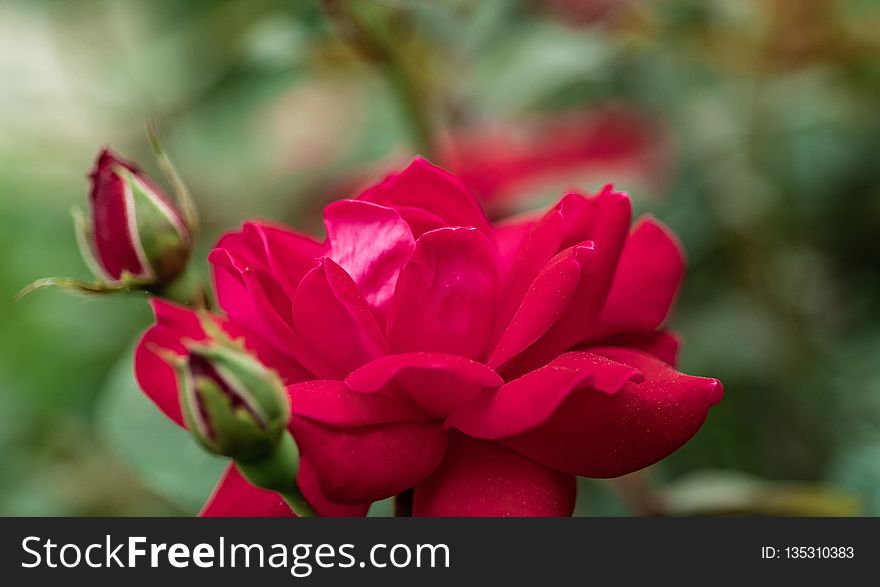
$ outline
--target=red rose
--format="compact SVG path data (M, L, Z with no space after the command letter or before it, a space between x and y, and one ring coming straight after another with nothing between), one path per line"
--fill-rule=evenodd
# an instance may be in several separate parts
M674 370L677 340L660 329L674 300L684 265L680 247L663 226L647 217L630 229L630 199L608 188L591 198L571 193L544 215L493 227L461 181L419 158L404 171L363 192L357 199L336 201L325 209L326 240L322 243L279 227L253 222L223 237L211 254L218 299L227 316L223 327L244 340L263 362L276 369L288 385L292 409L291 430L301 450L300 488L322 515L363 513L367 504L414 488L414 515L570 516L575 500L575 476L606 477L629 473L658 461L682 446L698 429L723 392L718 380L686 376ZM182 338L204 338L197 319L187 310L156 302L157 323L145 335L136 355L136 371L141 386L166 414L181 423L174 373L155 352L157 345L183 354ZM232 471L218 488L205 514L274 515L288 512L277 496L252 488Z
M441 161L469 187L483 204L493 212L508 212L520 209L571 185L572 179L584 180L611 175L658 187L664 183L674 152L669 135L662 127L643 114L626 105L618 104L587 111L532 118L517 126L498 123L481 125L454 132L442 146Z

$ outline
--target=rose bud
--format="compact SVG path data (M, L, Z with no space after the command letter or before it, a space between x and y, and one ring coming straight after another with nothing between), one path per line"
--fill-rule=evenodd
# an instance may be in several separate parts
M206 343L190 343L188 347L189 354L179 366L181 404L187 426L200 443L212 452L239 460L251 460L265 455L275 448L286 428L290 413L287 396L280 378L251 355L242 347L227 341Z
M108 149L102 150L90 175L91 185L90 201L92 213L90 220L79 208L73 210L77 241L82 256L97 280L92 283L66 277L40 278L27 286L15 297L20 298L37 289L56 285L69 291L93 294L102 294L142 290L189 306L210 307L210 302L207 292L197 274L187 269L198 224L196 210L188 190L161 145L153 125L148 125L147 131L158 165L173 187L174 199L169 198L132 163L120 158Z
M85 260L99 280L139 287L161 286L170 282L182 273L186 266L192 250L191 228L180 208L132 163L122 159L108 149L103 149L90 176L91 182L90 202L92 214L90 226L80 213L76 213L78 237Z
M207 341L185 343L187 354L183 357L172 356L171 361L177 365L181 411L187 427L200 444L213 453L233 458L240 472L255 486L280 493L297 515L314 515L314 511L302 495L297 485L298 453L296 445L287 427L290 417L289 401L281 378L244 348L243 343L231 340L208 319L202 319L202 327L211 335Z

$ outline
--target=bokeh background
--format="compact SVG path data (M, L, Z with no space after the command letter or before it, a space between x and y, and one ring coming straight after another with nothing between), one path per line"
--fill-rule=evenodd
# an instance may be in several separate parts
M180 515L196 513L223 466L162 418L133 385L130 359L133 342L151 319L143 297L86 299L40 290L15 304L11 298L27 282L50 274L88 278L76 249L68 208L86 203L88 170L100 146L109 144L159 178L142 126L151 117L199 203L204 225L197 255L202 260L216 236L247 218L270 218L319 233L322 204L380 178L418 152L461 174L495 218L548 204L570 185L594 190L609 181L631 193L637 210L653 213L677 231L689 255L689 274L671 325L683 336L682 371L721 378L728 392L697 437L676 455L643 473L613 482L583 481L579 515L716 514L879 515L880 511L880 39L880 4L873 0L566 0L324 1L305 0L122 1L3 0L0 4L0 515Z

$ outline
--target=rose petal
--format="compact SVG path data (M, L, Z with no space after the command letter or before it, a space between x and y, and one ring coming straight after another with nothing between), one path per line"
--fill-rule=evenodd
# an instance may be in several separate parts
M447 224L443 219L428 211L421 208L405 206L394 206L394 210L398 212L403 220L408 224L414 238L418 238L426 232L447 226Z
M232 463L226 470L199 515L203 517L296 517L279 493L253 486ZM308 502L322 516L334 516L357 517L365 515L370 504L350 505L342 505L334 503L321 494L311 469L307 462L301 462L299 467L298 482L301 491Z
M137 251L133 243L136 236L131 234L129 202L126 198L126 184L114 169L115 165L122 165L132 170L136 169L133 165L122 160L105 148L101 153L90 176L92 182L91 195L92 220L94 227L95 250L102 266L112 279L119 279L124 270L139 276L144 269Z
M369 503L349 505L336 503L328 499L321 491L315 471L308 459L301 456L298 470L297 483L305 499L316 511L322 517L364 517L370 507Z
M403 172L388 176L385 180L363 192L357 199L393 207L400 206L421 208L444 220L447 226L473 227L491 237L491 227L485 214L476 199L457 177L417 156Z
M372 502L396 495L412 487L432 472L441 461L446 447L446 436L438 427L404 422L344 428L323 425L310 418L294 415L290 426L301 452L312 466L323 493L337 503L358 504Z
M385 389L388 394L396 392L415 404L433 418L442 420L487 389L494 388L504 383L498 374L484 365L459 356L436 353L408 353L382 357L362 367L347 377L346 383L351 389L361 392L372 392Z
M244 225L242 232L243 239L249 249L261 251L265 262L265 270L282 286L288 297L292 297L302 277L315 266L316 259L322 256L322 245L316 241L280 226L276 226L263 222L249 222Z
M301 451L299 483L311 482L315 493L345 504L366 504L401 492L429 473L440 459L445 445L443 434L434 427L424 427L414 423L425 419L420 412L382 393L368 394L350 391L341 381L307 381L287 388L292 408L291 430ZM397 471L395 463L406 470ZM307 498L306 486L301 486Z
M499 275L496 249L488 239L473 228L445 228L426 233L419 238L410 261L401 273L389 313L388 326L388 340L394 352L428 351L455 354L474 359L480 359L486 348L493 324L493 308L497 302Z
M596 255L587 268L585 279L582 279L573 303L563 320L559 320L560 332L554 334L573 341L583 340L583 334L578 331L596 319L611 285L613 276L623 247L628 235L632 213L630 200L626 194L613 191L607 186L599 195L582 201L590 205L570 219L563 211L563 217L572 221L562 245L577 243L590 239L595 243ZM569 348L564 342L562 347Z
M511 320L519 307L523 298L541 269L553 256L559 252L563 233L563 217L557 206L546 213L531 228L518 249L503 291L502 302L499 311L498 327L504 328Z
M571 516L574 507L576 494L575 478L546 468L495 443L476 440L460 434L453 434L446 457L434 473L414 489L413 515L433 517L444 516L526 517Z
M566 311L580 282L583 268L593 256L594 250L591 242L587 241L561 252L542 268L527 291L519 308L503 333L488 362L489 366L496 367L507 361L540 338Z
M502 278L506 280L514 265L520 248L539 220L533 213L512 218L495 225L495 240L498 246Z
M660 331L643 334L634 334L617 336L605 339L596 345L605 346L624 347L644 352L658 358L674 368L677 364L680 341L674 333L667 331Z
M524 433L500 441L505 445L544 465L560 471L587 477L615 477L635 471L661 460L681 447L697 432L706 418L709 408L720 400L724 390L717 380L683 375L652 356L631 349L605 347L590 349L618 363L630 365L645 375L642 382L629 381L615 394L606 394L587 388L571 393L544 424Z
M624 174L652 184L662 183L670 166L670 146L667 135L656 123L635 110L612 105L567 113L555 112L549 116L520 119L516 125L502 124L467 125L448 134L440 144L441 160L473 190L480 200L496 209L510 209L532 200L549 186L599 172L609 175ZM605 15L615 0L547 0L543 5L587 12L593 17Z
M596 252L589 264L583 268L583 274L567 310L541 338L502 368L505 377L510 378L523 374L549 362L554 357L596 337L598 319L608 293L621 251L628 234L631 216L631 204L626 194L615 192L608 187L591 199L569 194L557 207L561 215L563 236L561 247L566 247L588 240L593 241Z
M568 196L560 204L565 225L565 235L562 246L569 246L589 239L595 243L596 257L590 264L588 271L590 279L583 281L577 295L578 307L572 307L571 318L583 316L590 317L597 315L608 291L623 247L629 231L632 209L629 197L624 193L614 191L608 185L599 194L591 198ZM577 330L577 324L569 327Z
M208 255L214 269L215 287L219 304L226 312L230 321L254 333L274 346L279 352L289 356L296 362L318 377L333 377L336 373L292 327L291 304L279 285L273 284L266 274L245 264L226 249L215 249Z
M154 298L150 302L155 315L156 323L143 334L135 352L135 376L140 387L162 412L179 425L183 426L183 419L179 403L179 395L177 385L177 376L173 367L157 352L164 350L183 356L187 352L182 341L186 339L197 341L206 339L198 317L192 310Z
M293 513L280 494L254 486L247 481L234 464L230 464L221 478L199 515L203 517L294 517Z
M292 301L294 327L305 343L323 358L339 377L344 377L353 370L375 358L388 352L388 346L370 309L351 277L338 265L328 258L323 258L319 265L304 276Z
M588 388L607 394L617 393L628 381L639 380L643 377L636 368L621 364L597 354L585 352L572 352L561 355L544 367L503 385L495 394L482 397L449 418L448 425L458 429L473 437L487 439L499 439L514 436L531 430L544 424L558 411L565 400L577 390Z
M271 271L268 258L266 256L266 249L262 246L254 246L253 239L245 240L244 229L241 231L234 231L223 234L218 241L212 250L222 250L227 252L228 256L236 261L236 264L242 268L249 267L266 271Z
M358 286L365 299L380 317L384 316L385 308L394 292L400 270L407 261L414 248L414 239L409 226L396 210L364 201L342 200L326 206L324 214L329 248L328 255L346 271Z
M653 218L647 217L638 222L624 245L610 291L601 314L598 328L602 335L636 332L650 332L659 327L665 320L670 310L684 273L684 254L681 246L669 230Z
M270 280L261 269L233 253L231 249L215 248L208 257L213 267L214 284L219 305L226 313L231 321L247 325L269 340L273 340L281 349L286 346L287 335L290 330L290 318L289 301L285 302L280 286L274 286L274 294L267 294L263 287ZM263 274L263 280L258 276Z
M523 241L505 288L500 322L505 325L510 321L539 271L552 257L562 250L585 241L591 241L598 237L606 241L602 222L613 221L615 233L621 233L624 238L629 227L629 215L617 211L622 199L628 202L624 195L613 192L607 187L596 196L588 197L574 193L568 194L538 220ZM607 243L600 243L599 247L608 248ZM602 256L608 256L608 250Z
M294 415L316 421L329 426L345 428L396 422L423 422L428 421L421 412L385 394L371 394L352 391L344 382L335 380L313 380L292 385L287 387Z

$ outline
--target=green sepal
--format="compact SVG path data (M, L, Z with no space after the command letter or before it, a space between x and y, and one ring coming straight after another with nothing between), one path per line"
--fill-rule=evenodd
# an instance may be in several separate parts
M192 392L196 394L197 406L190 402L185 403L185 416L188 425L195 431L199 425L196 421L195 409L202 409L202 422L208 426L196 433L197 440L210 451L243 460L256 459L270 452L278 442L284 427L273 423L265 425L249 410L242 406L234 406L216 382L204 377L200 377L188 384L195 386Z
M164 149L159 138L153 121L149 119L146 123L146 131L150 145L160 169L173 188L173 194L190 234L194 238L198 230L198 213L190 191Z
M26 286L13 297L17 301L24 297L37 290L52 287L58 287L70 293L90 295L100 295L111 294L134 291L135 288L128 284L120 282L111 282L97 281L93 283L66 277L49 277L35 280Z
M177 366L180 383L181 404L188 428L207 449L218 454L245 460L255 459L271 451L277 444L290 418L289 402L280 377L261 363L246 350L241 342L230 339L207 316L203 316L202 322L206 331L213 340L209 342L185 342L189 354L186 360ZM194 361L204 361L210 365L218 379L192 371Z
M102 282L111 280L97 260L97 255L94 244L94 234L91 226L87 221L85 214L79 207L75 206L71 208L71 215L73 219L77 244L81 256L88 268L95 277Z
M145 268L144 275L137 277L153 285L168 283L183 273L190 259L193 243L187 228L180 221L170 203L154 192L152 188L128 169L121 166L114 170L125 182L131 194L134 218L136 222L136 234L131 234L132 242Z

